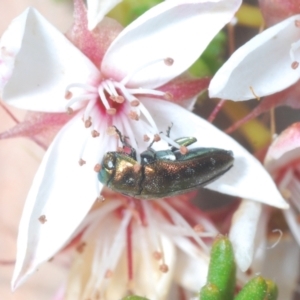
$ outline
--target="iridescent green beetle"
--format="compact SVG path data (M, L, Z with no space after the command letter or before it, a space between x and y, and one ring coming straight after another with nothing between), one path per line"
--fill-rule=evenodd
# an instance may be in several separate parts
M212 182L228 171L233 165L233 152L216 148L198 148L190 149L186 154L182 154L178 148L173 147L168 150L156 151L151 148L153 141L146 151L141 153L141 165L137 167L136 151L125 140L125 139L117 129L116 130L124 146L129 147L131 152L129 154L124 152L108 152L103 158L100 171L98 174L99 181L113 190L129 196L140 199L156 199L184 193L198 188ZM197 141L195 137L184 137L174 141L181 146L188 146Z

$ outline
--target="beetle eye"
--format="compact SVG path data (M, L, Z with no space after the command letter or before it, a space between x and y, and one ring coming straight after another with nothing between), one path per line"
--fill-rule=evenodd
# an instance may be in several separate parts
M113 153L107 153L104 159L103 164L103 165L106 169L111 170L115 169L115 155L114 157Z

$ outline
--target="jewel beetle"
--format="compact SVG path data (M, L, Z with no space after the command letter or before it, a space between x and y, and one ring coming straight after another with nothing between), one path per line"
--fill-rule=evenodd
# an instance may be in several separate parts
M138 164L135 149L128 144L118 129L116 130L124 147L129 147L131 153L121 152L108 152L104 155L98 175L99 181L113 190L129 196L140 199L156 199L184 193L196 189L201 186L205 186L218 178L228 171L233 165L234 158L232 151L215 148L198 148L190 149L186 154L182 154L178 148L173 147L167 150L155 151L152 147L153 141L150 145L147 150L140 154L141 165ZM181 146L188 146L197 141L195 137L185 137L173 140Z

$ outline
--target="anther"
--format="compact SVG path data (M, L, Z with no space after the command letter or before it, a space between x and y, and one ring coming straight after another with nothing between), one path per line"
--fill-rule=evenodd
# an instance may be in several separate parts
M115 115L116 113L116 109L114 108L110 108L106 110L107 114L111 115Z
M98 171L99 173L101 169L101 165L100 164L96 164L94 167L94 171L98 173Z
M161 136L160 138L159 134L155 134L154 137L153 141L155 142L159 142L161 140Z
M47 222L47 220L45 215L41 215L38 219L41 224L43 224Z
M105 274L105 278L107 278L107 279L112 277L113 275L113 271L111 270L107 270Z
M132 101L131 100L130 104L132 107L136 107L139 106L140 103L137 99Z
M68 91L65 93L65 99L68 100L72 98L73 96L72 92Z
M109 126L106 131L108 135L113 136L117 136L116 128L113 126Z
M195 232L200 233L204 231L204 227L200 224L198 224L193 227L193 228Z
M141 165L138 163L136 163L133 167L134 172L137 173L141 170Z
M74 111L71 107L68 107L67 110L67 114L71 115L72 113L73 115Z
M164 60L165 64L168 66L169 66L173 65L174 61L175 60L171 58L167 58L165 59Z
M88 118L88 119L84 121L84 126L87 128L91 127L92 125L91 117Z
M253 272L253 271L250 267L246 272L246 273L248 276L252 276Z
M98 131L94 130L92 130L91 133L92 137L97 138L95 137L99 137L100 133Z
M292 69L297 69L299 65L299 62L295 61L294 62L293 61L291 65Z
M163 97L165 100L172 100L173 98L173 94L169 93L171 92L166 92Z
M159 270L163 273L167 273L169 270L168 266L165 264L163 264L159 266Z
M145 134L143 137L143 139L145 142L149 142L150 141L150 137L149 136Z
M130 111L129 114L128 113L130 119L137 121L139 120L139 116L136 112L132 111Z
M86 164L86 161L80 158L79 162L78 162L80 166L84 166L82 165Z
M155 251L153 254L153 258L156 260L161 260L162 258L162 253L158 251Z
M295 20L295 25L296 27L300 27L300 20Z
M76 248L76 251L81 254L81 252L82 254L86 246L86 243L85 242L81 242Z
M125 101L124 97L119 95L115 97L114 101L121 104L122 103Z
M185 146L181 146L179 150L182 155L186 155L188 152L188 148Z
M101 195L99 195L96 199L97 202L104 202L105 200L105 198Z

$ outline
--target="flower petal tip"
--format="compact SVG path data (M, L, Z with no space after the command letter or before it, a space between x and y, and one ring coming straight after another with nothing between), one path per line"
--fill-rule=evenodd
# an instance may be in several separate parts
M12 281L11 282L11 291L14 292L23 284L31 273L34 273L32 272L26 272L24 275L24 272L16 272L15 270Z

